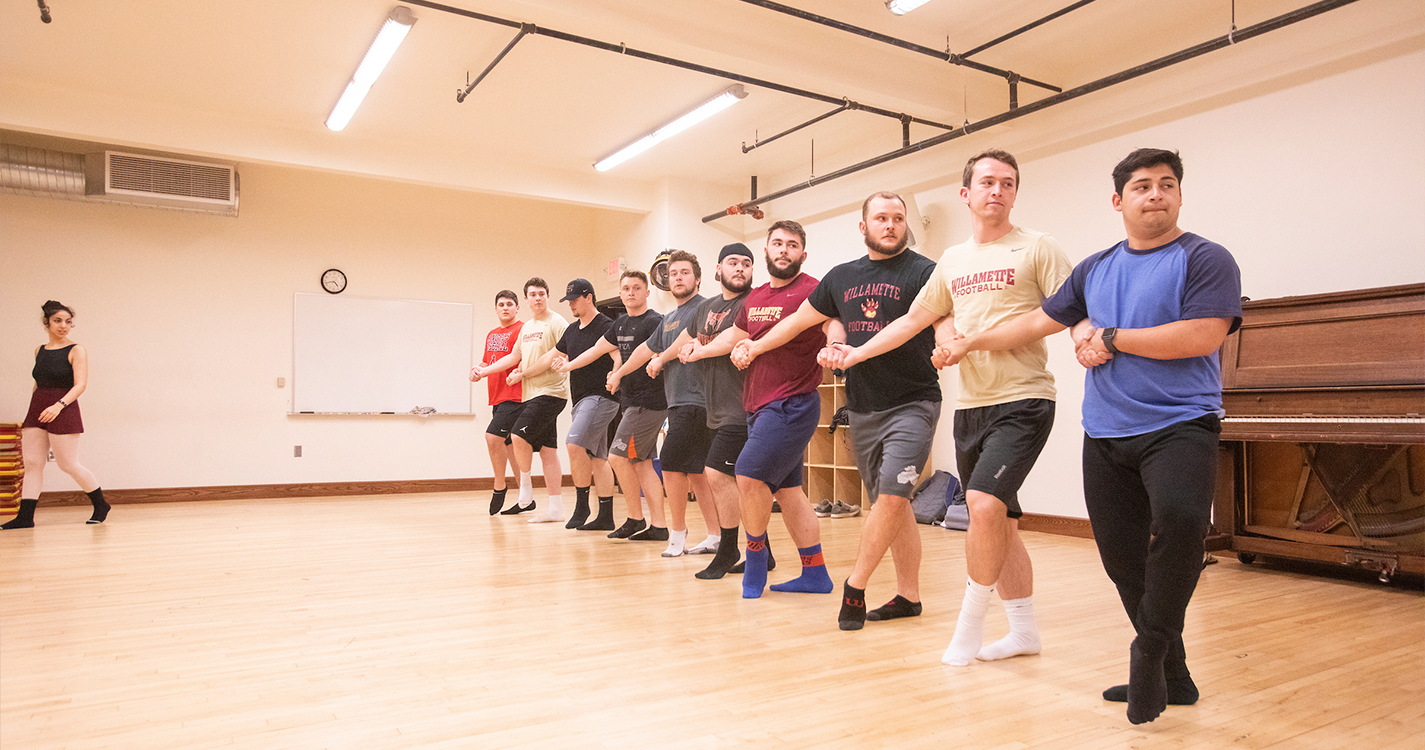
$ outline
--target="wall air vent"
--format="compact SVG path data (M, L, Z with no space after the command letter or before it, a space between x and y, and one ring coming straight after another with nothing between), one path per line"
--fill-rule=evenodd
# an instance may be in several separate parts
M109 151L90 155L86 160L86 193L91 196L100 196L113 200L236 216L238 200L238 178L235 168L224 165Z

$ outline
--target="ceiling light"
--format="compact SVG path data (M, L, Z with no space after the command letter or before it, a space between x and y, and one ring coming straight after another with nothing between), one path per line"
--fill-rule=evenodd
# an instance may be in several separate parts
M593 167L599 171L606 171L647 150L656 144L701 122L746 97L747 93L741 84L734 84L710 100L671 121L596 163Z
M886 0L885 4L888 10L894 14L899 15L903 15L925 4L929 0Z
M335 132L344 129L374 83L417 20L410 8L398 5L391 12L356 70L326 122L327 127Z

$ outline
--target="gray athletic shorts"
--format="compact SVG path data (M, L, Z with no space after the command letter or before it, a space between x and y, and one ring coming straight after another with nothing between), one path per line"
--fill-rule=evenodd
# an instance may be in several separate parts
M571 424L564 443L583 447L594 459L607 459L609 452L608 425L618 414L619 406L617 402L604 396L592 395L585 397L575 404L571 417Z
M632 464L657 458L657 438L667 416L667 410L653 410L635 406L626 409L620 422L610 451L612 455L627 458Z
M941 409L941 402L917 401L878 412L849 412L849 424L852 446L858 468L869 498L873 500L881 495L892 495L909 499L929 459L930 449Z

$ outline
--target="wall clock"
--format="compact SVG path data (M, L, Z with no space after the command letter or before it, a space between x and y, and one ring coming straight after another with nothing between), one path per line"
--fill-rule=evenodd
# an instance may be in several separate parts
M331 294L339 294L347 287L347 277L341 270L333 268L324 271L321 277L321 285L324 290Z

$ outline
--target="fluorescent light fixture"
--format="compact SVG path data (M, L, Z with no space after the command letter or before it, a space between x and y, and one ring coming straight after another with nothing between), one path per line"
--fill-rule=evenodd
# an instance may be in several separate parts
M886 0L885 4L888 10L896 15L903 15L925 4L929 0Z
M687 129L719 112L746 97L747 93L741 84L734 84L713 98L646 135L596 163L593 167L599 171L606 171L647 150L656 144Z
M398 5L392 10L352 77L326 122L327 127L335 132L344 129L391 58L417 20L410 8Z

